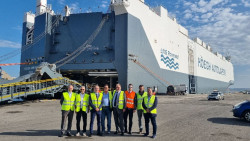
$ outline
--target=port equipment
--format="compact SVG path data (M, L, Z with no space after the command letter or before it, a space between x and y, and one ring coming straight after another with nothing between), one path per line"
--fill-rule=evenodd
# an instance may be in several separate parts
M69 85L73 85L75 89L79 89L82 84L68 78L64 77L59 73L56 70L56 65L47 63L43 63L37 67L34 73L31 73L17 78L13 80L0 82L0 102L13 100L14 99L22 97L26 98L27 96L32 95L39 95L37 94L45 95L49 95L54 96L54 94L62 90L62 88Z

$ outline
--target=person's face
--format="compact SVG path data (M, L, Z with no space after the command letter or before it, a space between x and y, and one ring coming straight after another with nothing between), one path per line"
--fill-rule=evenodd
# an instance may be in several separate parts
M99 86L95 86L94 90L96 94L97 93L99 92Z
M80 91L82 92L80 93L85 93L85 87L81 87Z
M71 92L73 91L73 86L71 84L68 88L68 91Z
M147 91L149 96L152 96L152 89L148 89Z
M133 86L131 85L128 86L130 92L131 91L133 90Z
M116 91L120 91L121 90L121 86L120 85L116 85Z
M142 86L143 87L139 87L140 92L141 91L144 91L144 87Z
M109 87L108 86L104 86L104 90L106 93L109 89Z

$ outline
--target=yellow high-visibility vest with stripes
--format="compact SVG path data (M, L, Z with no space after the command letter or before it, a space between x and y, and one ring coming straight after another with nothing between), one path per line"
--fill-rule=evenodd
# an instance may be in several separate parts
M155 95L152 95L149 101L148 100L148 96L145 96L144 98L144 102L145 106L149 109L154 105L155 99ZM157 114L157 109L156 108L154 109L149 113L153 114ZM147 113L145 109L144 108L144 113Z
M84 97L81 101L81 94L77 94L76 97L76 107L75 111L78 112L79 112L81 108L81 103L82 105L82 111L87 112L89 104L89 94L86 94L85 92ZM81 102L82 100L82 104Z
M103 93L99 93L99 95L98 100L95 93L91 93L90 95L92 102L93 106L94 104L96 108L100 108L99 107L101 104L103 96ZM94 108L90 107L90 111L91 110ZM100 112L102 109L101 107Z
M72 92L71 97L70 99L69 94L68 92L63 92L64 101L63 101L61 110L68 111L74 111L75 103L76 93Z
M143 99L146 95L147 97L147 92L144 92L143 95L140 95L139 92L135 95L137 95L137 110L143 110L142 101L143 103Z
M121 91L120 93L118 105L118 109L123 109L124 107L124 99L125 99L124 95L124 91ZM116 90L114 90L113 93L113 98L115 96Z

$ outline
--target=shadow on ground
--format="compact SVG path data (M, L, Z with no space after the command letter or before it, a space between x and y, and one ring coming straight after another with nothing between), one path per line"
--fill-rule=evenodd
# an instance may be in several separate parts
M18 136L58 136L60 132L60 130L27 130L23 132L1 132L0 135ZM70 139L91 139L92 137L96 137L97 136L96 133L98 132L94 131L93 136L89 138L89 137L80 136L78 137L74 136L70 137L64 136L65 138ZM126 134L122 137L143 137L143 135L141 135L136 132L135 132L131 135ZM118 137L122 135L118 134L114 134L114 132L111 132L111 134L105 134L102 136L107 137ZM75 134L75 131L70 132L73 134Z
M220 124L231 125L246 126L250 126L250 123L249 123L242 119L234 118L217 117L213 118L206 119L209 121L213 123Z

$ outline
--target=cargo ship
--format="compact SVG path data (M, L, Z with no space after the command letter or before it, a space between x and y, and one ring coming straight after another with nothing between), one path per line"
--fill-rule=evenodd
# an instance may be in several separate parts
M188 93L209 93L215 89L224 92L234 83L234 75L233 66L229 56L224 56L217 52L213 52L212 48L207 44L198 38L190 39L187 29L178 23L176 19L170 17L166 8L159 6L153 8L145 4L144 0L111 0L108 12L71 13L69 6L65 6L65 13L56 13L52 10L52 6L47 4L47 0L37 0L36 13L28 12L24 15L22 42L22 47L21 62L26 62L31 65L22 65L20 68L20 76L34 72L36 67L43 62L56 63L57 69L63 76L68 77L84 84L97 84L101 85L108 84L114 89L116 83L120 83L125 90L128 84L133 84L136 92L138 90L138 86L142 84L146 87L152 87L159 93L166 93L168 85L186 85Z

